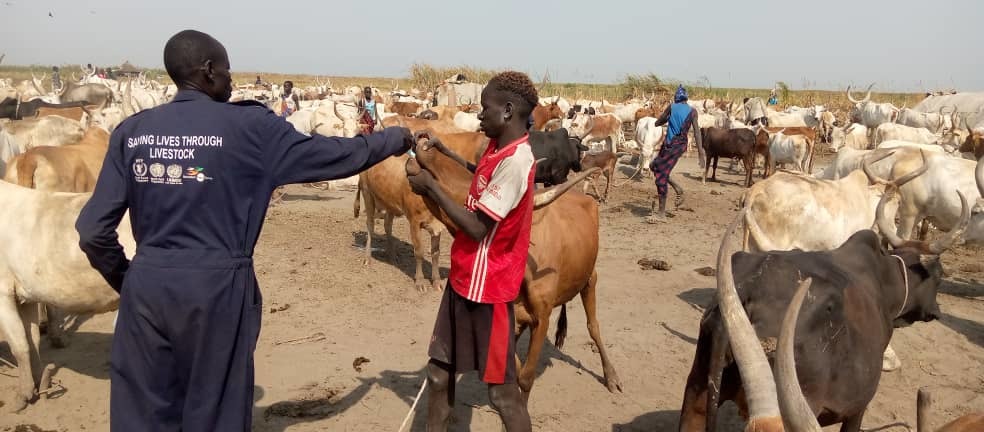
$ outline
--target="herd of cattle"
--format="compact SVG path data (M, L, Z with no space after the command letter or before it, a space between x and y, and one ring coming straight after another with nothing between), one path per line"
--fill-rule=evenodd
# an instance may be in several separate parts
M936 292L943 275L939 257L956 243L984 244L984 161L984 133L973 112L947 104L943 95L932 112L872 102L870 89L861 101L846 93L855 109L838 114L819 106L772 111L759 97L738 102L701 100L687 102L699 113L697 133L702 133L701 163L714 181L719 158L738 159L746 174L740 212L722 241L718 265L719 302L705 312L681 412L680 431L714 430L718 406L728 399L738 403L752 430L819 430L819 425L843 423L843 431L858 431L866 408L875 394L881 372L901 366L889 344L894 326L937 318ZM41 77L17 83L0 79L0 215L7 224L0 234L0 329L17 362L19 378L13 409L20 410L43 390L38 327L47 310L52 345L61 345L58 323L62 314L90 314L116 310L118 298L81 253L73 223L93 188L113 129L130 114L167 102L177 89L141 77L122 82L87 75L54 90ZM566 303L581 295L590 334L599 351L609 391L622 387L602 341L596 312L599 200L605 201L618 162L632 158L643 175L665 135L665 127L654 125L663 108L652 96L619 103L544 97L532 116L531 145L538 160L536 201L529 262L517 308L517 332L531 330L530 348L517 376L522 391L530 392L553 309L561 307L555 343L561 347L566 333ZM383 217L390 260L394 257L393 218L407 217L416 260L415 287L440 289L440 235L458 229L432 201L411 192L405 173L426 168L457 201L464 203L471 177L467 171L421 141L414 156L395 156L346 181L357 188L354 215L364 206L367 231L366 265L370 265L375 220ZM416 90L383 92L374 88L381 124L425 131L474 164L489 141L478 129L476 100L435 107L433 94ZM334 90L329 83L297 89L302 107L286 119L301 133L354 137L361 128L361 87ZM262 100L277 111L280 88L237 87L233 98ZM966 417L943 428L947 432L981 430L984 417ZM813 159L822 143L837 154L830 166L813 173ZM566 192L586 178L585 187L605 175L605 193ZM136 249L127 217L118 232L129 257ZM430 234L431 282L422 275L425 250L420 231ZM743 225L742 252L736 253L731 234ZM775 313L792 305L790 322ZM624 138L625 124L634 124L634 137ZM761 181L752 181L761 160ZM931 228L943 232L927 241Z

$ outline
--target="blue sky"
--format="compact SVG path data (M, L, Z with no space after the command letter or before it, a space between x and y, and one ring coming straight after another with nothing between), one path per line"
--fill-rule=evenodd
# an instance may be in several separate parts
M520 69L537 77L548 69L554 82L615 82L628 73L655 73L663 77L693 82L707 78L713 86L763 88L784 80L794 89L811 88L834 89L877 82L877 89L908 91L954 87L959 90L984 90L984 57L981 53L984 2L969 0L925 2L903 1L679 1L675 2L615 1L497 0L493 2L441 1L240 1L0 0L0 50L11 64L54 64L69 63L120 64L124 59L141 66L162 66L162 45L176 32L189 27L212 34L227 46L234 70L353 76L405 76L411 62Z

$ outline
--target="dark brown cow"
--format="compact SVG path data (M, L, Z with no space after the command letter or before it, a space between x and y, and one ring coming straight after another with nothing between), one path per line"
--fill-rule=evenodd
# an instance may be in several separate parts
M720 157L733 158L739 158L742 162L746 171L745 187L752 187L752 170L754 166L754 157L756 149L756 137L753 131L746 129L728 129L713 127L700 129L705 155L705 167L702 177L702 183L705 183L706 176L713 159L713 170L711 180L716 182L716 169Z
M607 355L606 347L600 337L600 328L596 316L596 287L598 276L595 270L599 241L598 237L599 219L597 203L591 198L577 191L565 192L595 170L581 173L563 185L538 190L534 198L533 222L526 271L517 304L524 307L516 309L516 320L519 333L529 327L531 334L528 355L518 372L518 384L528 399L549 325L551 311L556 307L562 307L555 341L558 348L562 347L566 332L566 303L580 294L587 319L588 331L600 354L607 388L611 391L621 390L621 384ZM440 187L458 203L464 205L473 176L467 169L428 145L417 145L416 158L407 162L407 173L414 174L424 167L434 176ZM429 210L454 234L458 229L454 222L430 198L424 198Z
M704 431L715 425L718 405L727 400L734 400L750 421L746 430L781 431L776 390L769 363L783 319L776 311L786 310L796 290L806 278L812 279L812 295L798 324L795 347L799 385L805 390L810 409L822 426L842 423L841 432L858 432L869 401L875 396L881 372L882 354L892 335L893 327L936 319L940 313L935 295L944 272L938 256L955 243L969 222L970 210L961 194L963 211L959 228L931 243L901 241L888 226L883 214L885 201L892 195L886 192L876 211L879 229L895 249L884 250L877 235L871 230L860 230L835 250L811 252L798 250L732 254L735 248L732 235L744 215L742 211L726 232L718 257L718 304L711 305L702 317L694 361L686 386L679 430L690 432ZM733 353L734 363L728 360L727 352Z

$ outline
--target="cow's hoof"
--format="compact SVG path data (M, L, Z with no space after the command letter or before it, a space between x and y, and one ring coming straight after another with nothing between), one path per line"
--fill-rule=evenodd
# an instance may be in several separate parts
M426 292L428 287L428 285L425 281L421 280L417 280L419 281L415 281L415 287L418 291L419 292Z
M439 292L443 291L443 285L441 280L436 280L432 282L432 287L434 291Z
M616 391L620 393L623 391L621 382L617 376L613 372L611 376L606 379L606 387L611 393L615 393Z

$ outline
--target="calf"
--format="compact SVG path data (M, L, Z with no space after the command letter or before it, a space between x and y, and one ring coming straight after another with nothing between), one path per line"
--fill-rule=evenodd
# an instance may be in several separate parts
M812 297L802 314L795 345L799 385L806 390L807 415L815 416L821 426L842 423L841 432L858 432L867 406L876 393L880 376L881 354L891 338L894 326L936 319L940 313L935 297L943 274L939 256L957 241L957 236L949 235L932 243L911 242L894 244L891 251L883 250L877 235L869 229L860 230L835 250L812 252L798 250L760 253L734 253L730 237L743 215L739 215L725 235L718 257L718 303L710 306L702 317L694 361L687 381L680 421L679 431L703 431L716 424L717 407L724 401L736 400L749 421L746 430L782 430L776 387L769 363L781 325L782 316L774 311L785 310L804 278L812 279ZM733 353L733 365L727 354Z
M597 167L601 170L596 172L587 178L582 190L586 194L588 184L593 188L596 197L602 202L606 202L614 173L617 160L620 154L613 153L610 151L603 151L598 153L586 153L583 157L580 162L581 169L586 170ZM599 192L595 182L602 174L606 179L606 184L603 196Z
M790 163L795 164L799 172L808 172L808 160L812 154L813 146L813 141L808 139L802 135L785 135L782 130L771 136L769 142L769 154L766 177L774 173L776 164L781 164Z
M524 307L516 309L517 336L528 327L531 331L528 353L517 374L518 384L528 400L549 326L551 311L560 305L561 310L555 342L558 348L562 347L567 325L565 304L580 294L587 319L588 331L600 354L606 386L610 391L621 390L621 384L607 355L606 346L602 340L596 314L596 286L598 277L595 267L599 248L598 234L599 220L597 203L589 197L576 191L566 192L586 176L592 174L593 170L583 172L573 179L557 187L535 191L533 219L527 265L519 296L515 303ZM425 144L416 147L416 158L407 162L406 172L412 175L426 168L446 193L458 204L464 205L473 176L468 170ZM430 198L425 198L428 208L453 234L459 228Z
M714 127L700 129L705 155L705 167L702 177L702 183L705 183L706 176L713 159L713 170L711 180L716 182L716 168L720 157L731 158L741 158L746 172L745 187L752 187L752 174L756 141L754 132L747 129L726 129Z

